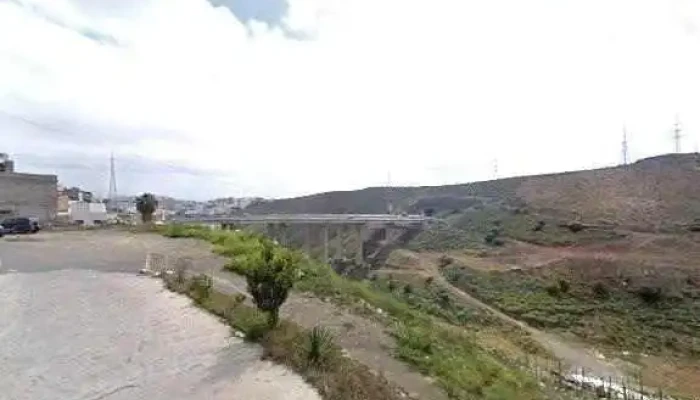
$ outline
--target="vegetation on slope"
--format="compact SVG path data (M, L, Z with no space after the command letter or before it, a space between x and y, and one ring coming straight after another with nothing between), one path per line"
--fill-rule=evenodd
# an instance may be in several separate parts
M591 274L594 269L589 265L579 265L574 261L564 262L568 269L549 271L543 276L541 271L478 271L464 266L452 265L443 270L446 278L455 285L504 311L512 316L537 327L573 332L586 341L616 349L645 352L651 354L671 354L681 356L700 357L700 285L688 276L669 281L659 277L652 278L641 274L642 269L631 268L627 271L638 271L638 275L603 276L583 278L570 272L572 267L585 274ZM611 265L600 270L616 271ZM667 270L666 274L673 275L673 271Z
M580 225L566 219L556 218L546 214L539 214L524 208L511 208L495 204L485 204L476 209L470 209L462 211L455 210L444 216L442 220L422 232L409 244L409 248L416 250L445 251L463 249L486 249L501 246L511 239L535 244L553 246L564 246L614 240L623 236L609 227L591 227Z
M322 328L306 330L288 321L281 321L274 329L270 329L267 315L260 311L243 303L244 297L230 295L214 290L205 283L204 277L196 277L190 280L167 279L168 287L174 291L188 295L202 308L220 317L235 329L244 333L247 340L259 343L264 349L264 358L286 365L305 378L319 393L324 400L396 400L405 398L394 388L382 377L375 374L362 364L344 356L332 337Z
M302 275L296 286L297 290L307 291L366 312L373 308L372 316L377 316L376 309L381 309L382 319L396 339L396 356L413 365L425 374L431 376L453 399L543 399L541 390L534 380L526 374L511 366L504 360L480 347L468 331L436 320L429 314L435 314L414 303L406 302L394 293L385 291L377 283L348 280L336 274L326 265L308 261L301 267ZM194 237L215 243L215 251L223 255L238 254L247 247L254 247L257 236L243 232L218 231L186 226L170 226L165 228L163 233L170 237ZM460 315L461 320L467 322L472 319L483 318L478 315ZM235 260L229 267L235 269ZM287 342L292 347L295 340ZM351 399L356 397L337 397Z

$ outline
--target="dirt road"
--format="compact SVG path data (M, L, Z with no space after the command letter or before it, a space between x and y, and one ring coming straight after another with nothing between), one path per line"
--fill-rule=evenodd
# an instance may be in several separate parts
M523 322L513 318L473 297L469 294L452 285L442 276L437 267L437 261L430 256L426 257L404 250L400 250L398 257L403 260L409 260L410 266L398 269L384 269L381 274L390 274L396 276L403 274L418 274L424 279L429 276L433 278L435 283L450 291L452 295L471 306L485 310L507 323L518 327L529 333L531 337L565 364L577 368L585 368L592 375L603 377L614 376L623 377L624 373L620 367L597 356L594 351L583 346L562 339L553 334L541 331Z

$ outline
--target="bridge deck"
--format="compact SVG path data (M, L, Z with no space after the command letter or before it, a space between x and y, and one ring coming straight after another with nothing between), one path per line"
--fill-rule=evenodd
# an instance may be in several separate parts
M173 219L172 222L179 223L212 223L245 225L250 224L269 224L276 223L299 224L359 224L376 223L383 224L416 225L432 220L432 218L419 215L366 214L267 214L265 215L227 216L217 217L186 217Z

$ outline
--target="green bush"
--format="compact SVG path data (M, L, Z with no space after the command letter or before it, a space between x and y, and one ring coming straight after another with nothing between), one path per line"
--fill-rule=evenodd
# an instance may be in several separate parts
M601 282L597 282L593 285L592 289L594 296L599 299L607 299L609 296L609 291L605 284Z
M659 287L655 287L646 285L639 288L636 292L640 299L647 304L652 305L656 305L662 300L663 296L663 290Z
M410 284L406 284L403 289L403 294L407 296L412 294L413 293L413 289L411 285Z
M545 291L546 289L547 294L553 297L559 297L561 294L560 286L552 284L547 286L546 285Z
M558 282L559 291L563 294L564 294L568 293L570 289L570 285L568 281L563 279L559 279Z

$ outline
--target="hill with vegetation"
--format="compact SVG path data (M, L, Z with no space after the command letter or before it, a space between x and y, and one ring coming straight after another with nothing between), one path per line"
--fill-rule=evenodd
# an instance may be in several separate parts
M638 230L674 229L680 224L690 224L700 212L700 171L700 156L696 154L673 154L639 160L631 165L553 174L517 177L457 185L414 187L376 187L353 191L340 191L272 201L250 207L248 211L254 213L386 213L388 200L400 211L412 213L430 210L442 215L494 206L511 210L525 210L553 218L577 220L587 224L607 224Z

